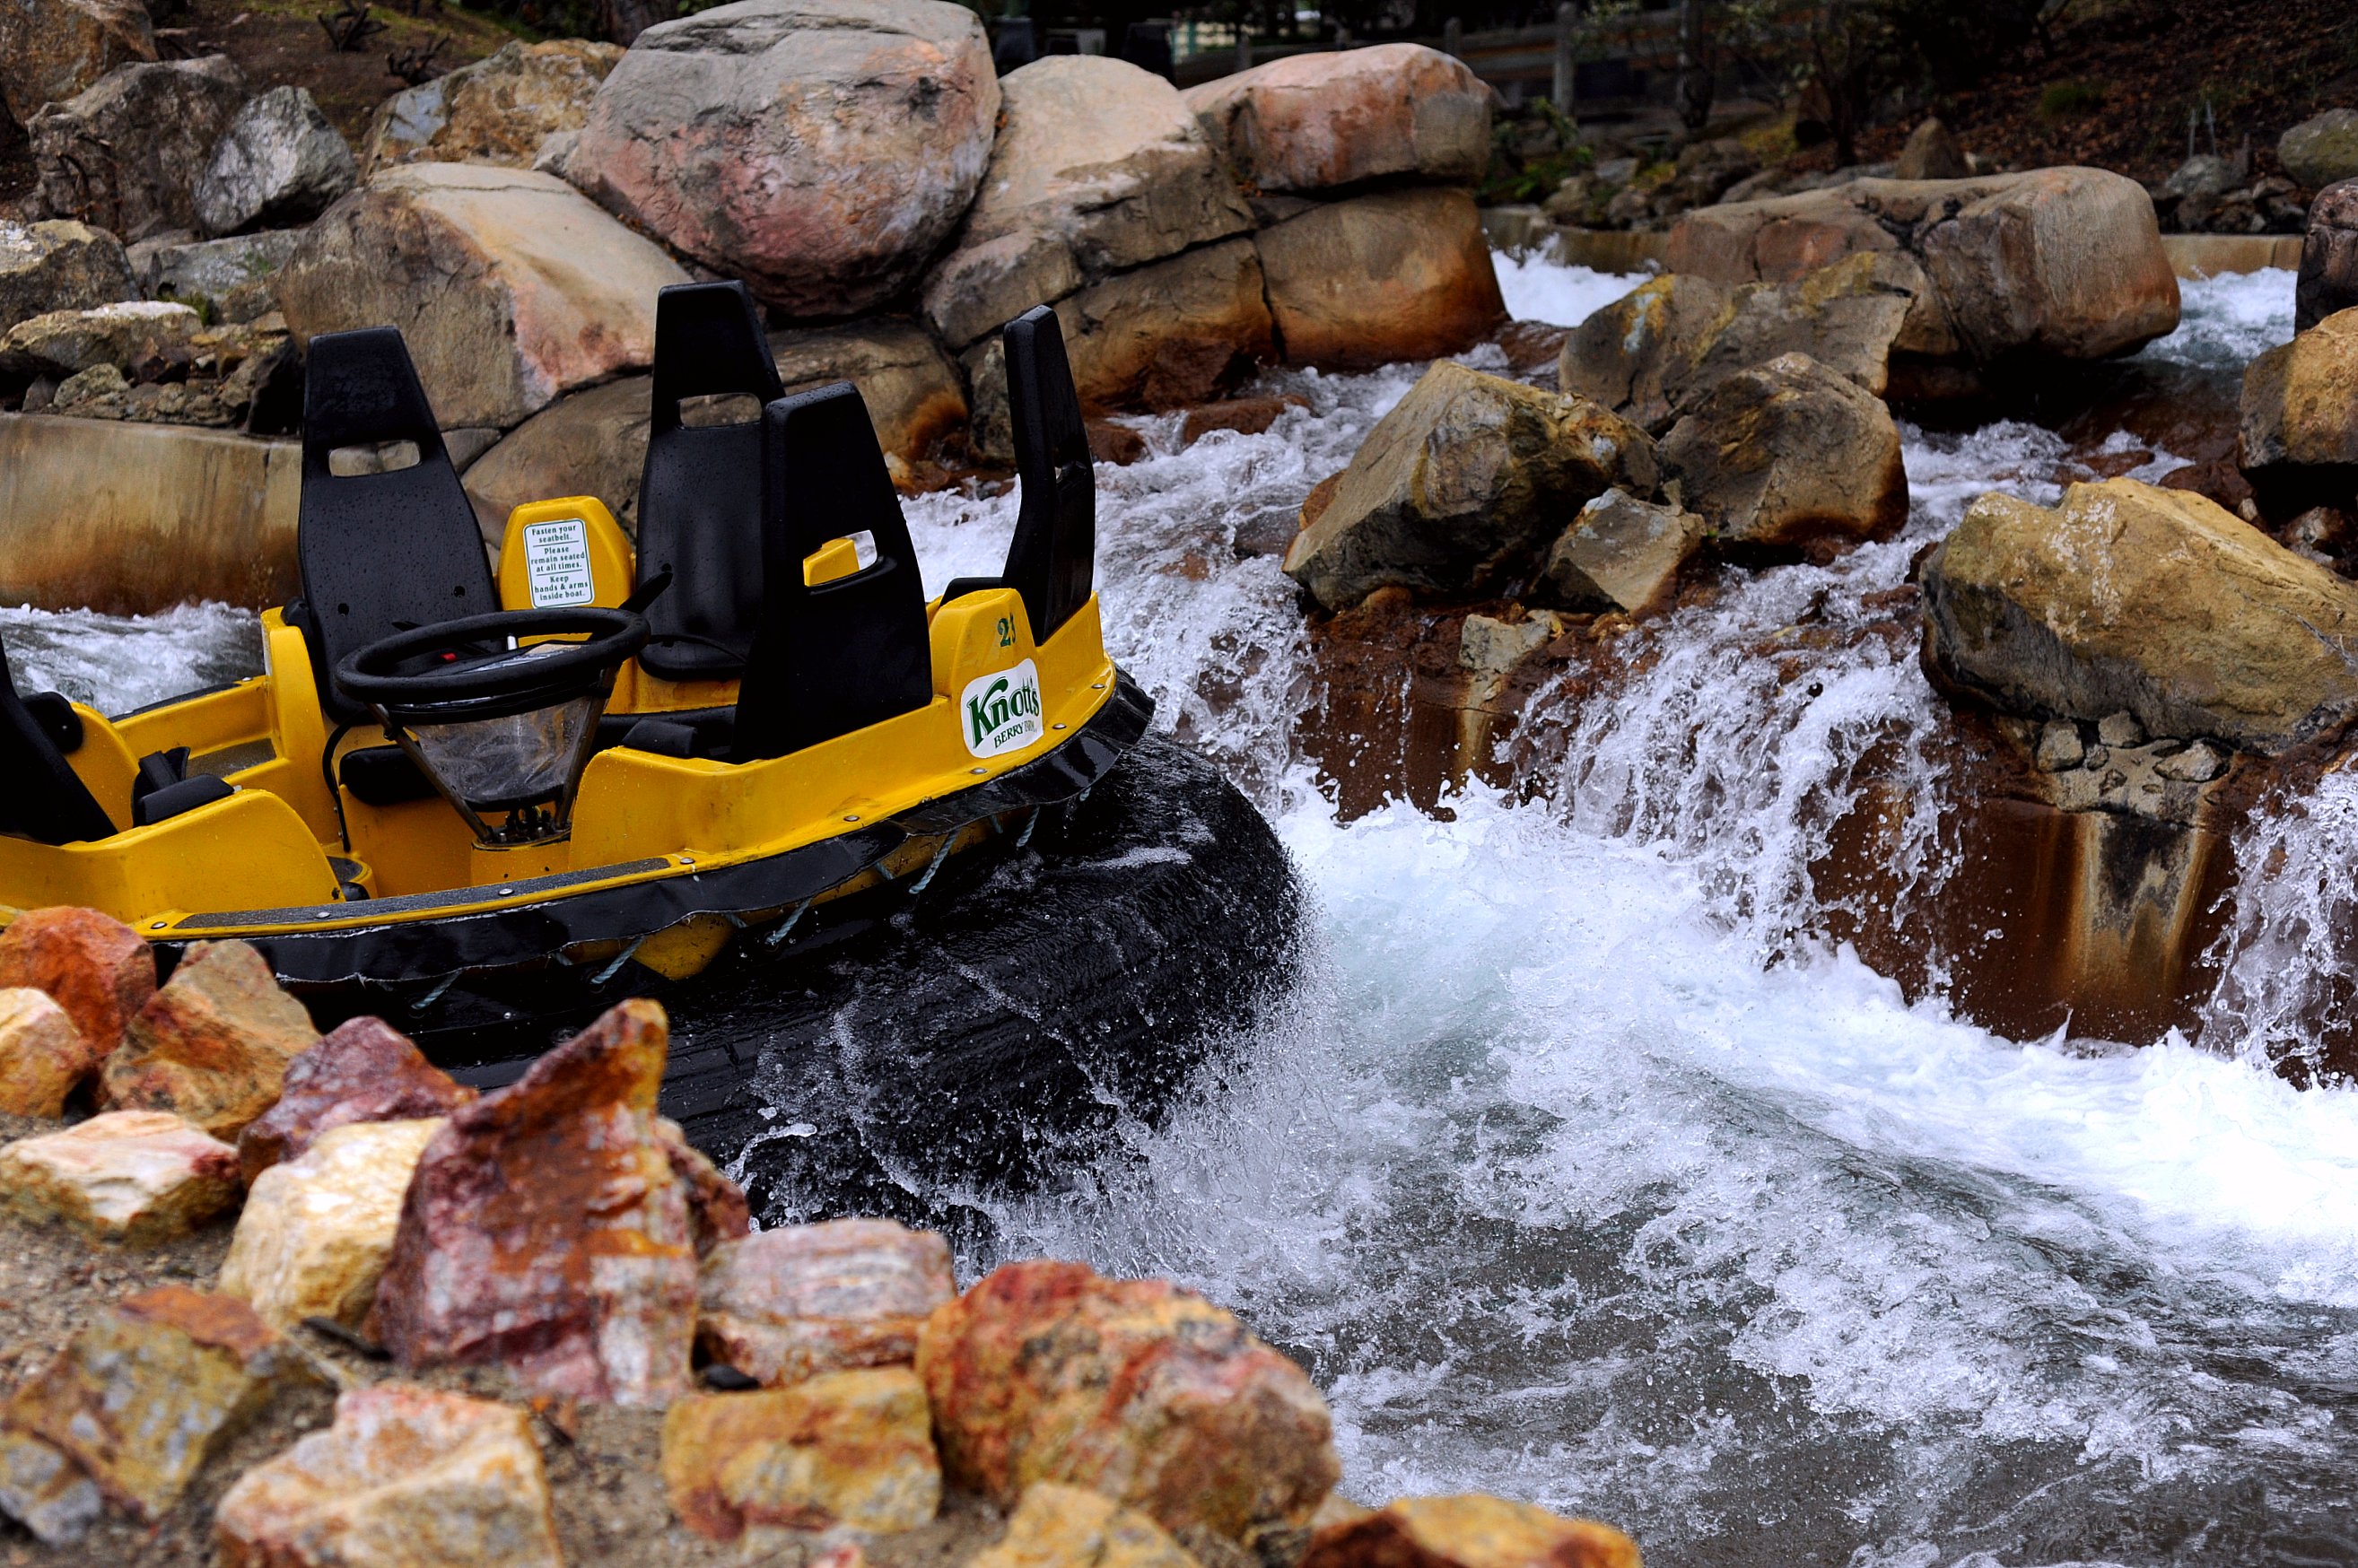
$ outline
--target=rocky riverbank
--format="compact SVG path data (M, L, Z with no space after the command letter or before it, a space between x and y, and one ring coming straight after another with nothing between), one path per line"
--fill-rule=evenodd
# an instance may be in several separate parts
M506 1088L481 1096L450 1081L383 1022L360 1018L320 1038L242 943L198 945L162 986L136 934L87 910L22 913L0 936L0 1220L9 1393L0 1411L0 1511L23 1530L10 1561L369 1566L816 1561L832 1564L1277 1568L1394 1563L1626 1568L1637 1549L1612 1530L1488 1498L1411 1499L1375 1512L1343 1501L1326 1404L1301 1369L1203 1298L1154 1281L1105 1280L1079 1263L1008 1262L960 1292L944 1239L887 1221L849 1219L752 1232L742 1194L653 1111L668 1042L660 1007L625 1002Z

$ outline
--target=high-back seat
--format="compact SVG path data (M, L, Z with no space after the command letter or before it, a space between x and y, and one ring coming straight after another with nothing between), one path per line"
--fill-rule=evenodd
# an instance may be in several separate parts
M1094 474L1082 413L1056 316L1051 307L1035 307L1002 328L1002 345L1019 484L1019 518L1001 577L957 579L945 589L945 601L969 591L1005 587L1018 590L1036 641L1044 643L1087 601L1093 589L1096 512Z
M53 845L108 838L117 830L103 807L73 770L65 754L81 741L81 724L69 704L52 695L21 697L6 665L5 646L0 646L0 830Z
M762 422L689 425L681 416L684 399L743 395L764 406L781 396L782 386L752 297L741 282L669 286L658 295L650 433L638 503L637 579L643 589L668 572L670 584L644 610L652 635L639 660L647 672L669 680L732 679L741 676L763 612Z
M927 705L932 697L931 654L924 590L916 556L871 419L858 389L846 381L779 399L765 406L761 427L760 498L764 530L761 620L741 685L731 754L738 762L779 756ZM805 560L831 540L865 532L873 543L874 559L850 575L812 586L806 581Z
M362 724L371 713L336 689L332 671L345 655L403 629L495 611L500 603L480 529L399 331L379 328L317 335L308 348L297 553L303 596L295 616L306 635L323 709L337 725ZM401 441L415 443L416 461L400 469L338 475L330 459L340 449L375 448Z

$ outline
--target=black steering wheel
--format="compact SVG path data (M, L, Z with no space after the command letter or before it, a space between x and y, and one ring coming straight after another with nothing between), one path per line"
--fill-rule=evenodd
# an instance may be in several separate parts
M600 689L609 674L646 644L650 628L643 616L628 610L576 606L495 612L416 628L376 641L346 656L335 668L336 686L349 696L388 715L428 724L510 717L573 700ZM511 648L509 640L531 637L579 637L580 641L544 642Z

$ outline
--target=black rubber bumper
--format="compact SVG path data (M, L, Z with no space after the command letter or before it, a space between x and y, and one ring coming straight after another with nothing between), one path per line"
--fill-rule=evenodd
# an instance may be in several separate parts
M568 946L596 942L634 942L696 915L737 916L789 908L856 877L915 837L938 834L1009 811L1055 805L1084 794L1112 772L1145 734L1153 712L1153 701L1125 675L1098 713L1055 751L985 783L935 800L892 818L765 859L711 871L696 870L582 893L557 891L596 871L515 883L522 892L548 887L554 896L521 905L322 930L252 933L251 927L351 918L354 905L334 904L190 916L153 945L168 963L190 941L235 936L260 949L283 984L310 987L438 981L460 975L545 965ZM384 901L389 912L471 897L471 893Z

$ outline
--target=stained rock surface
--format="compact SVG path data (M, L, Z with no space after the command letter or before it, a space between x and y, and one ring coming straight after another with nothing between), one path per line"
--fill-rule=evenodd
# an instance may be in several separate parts
M424 1152L406 1198L392 1255L379 1286L371 1329L405 1367L503 1361L529 1386L557 1396L632 1404L661 1404L687 1392L698 1287L699 1232L745 1231L741 1195L732 1214L698 1218L695 1171L654 1113L668 1045L664 1011L653 1001L622 1002L580 1035L542 1056L516 1084L457 1109Z
M347 1124L438 1118L478 1098L477 1094L429 1063L410 1040L380 1019L365 1016L346 1021L289 1062L276 1103L239 1133L238 1147L245 1180L251 1184L268 1167L300 1155L322 1134Z
M1340 1476L1325 1403L1300 1368L1254 1336L1230 1314L1167 1282L1104 1280L1083 1264L1044 1261L1006 1264L928 1319L916 1365L927 1389L946 1479L1011 1507L1040 1481L1083 1486L1147 1515L1182 1539L1197 1530L1250 1552L1303 1528Z
M2060 168L1957 180L1863 179L1805 194L1700 208L1683 216L1671 231L1664 269L1727 284L1791 280L1860 251L1907 252L1922 265L1962 358L1982 365L2026 356L2086 361L2122 352L2172 330L2179 321L2179 293L2147 194L2131 179L2101 169Z
M1617 1530L1590 1520L1563 1518L1534 1506L1479 1495L1404 1498L1364 1517L1322 1529L1314 1536L1301 1568L1640 1568L1637 1544Z
M297 1351L239 1301L167 1284L127 1298L81 1333L37 1376L16 1388L0 1415L8 1433L46 1443L87 1473L109 1503L151 1523L170 1509L215 1447L283 1392L318 1379Z
M1469 186L1482 177L1490 155L1491 92L1465 63L1422 45L1390 44L1357 49L1294 55L1190 89L1185 101L1243 178L1263 191L1310 191L1394 176Z
M49 212L105 229L128 243L159 231L197 227L192 190L222 135L246 98L244 78L226 55L194 59L124 65L77 95L42 109L27 124L42 198Z
M1197 1560L1150 1517L1087 1488L1043 1482L1028 1487L1009 1519L1002 1539L975 1558L968 1568L1065 1568L1073 1564L1088 1564L1092 1568L1198 1568Z
M2241 398L2239 434L2242 467L2262 499L2286 507L2311 503L2347 506L2358 502L2358 307L2331 315L2291 341L2260 354L2246 367Z
M171 979L130 1022L123 1046L108 1059L102 1076L102 1096L111 1107L173 1111L219 1138L233 1139L277 1100L288 1065L319 1039L302 1005L279 988L265 959L245 942L192 943Z
M703 1262L698 1338L707 1355L771 1387L793 1383L829 1371L912 1362L925 1317L957 1294L947 1242L936 1233L912 1231L891 1220L843 1219L763 1231L714 1248Z
M1054 301L1114 271L1138 266L1250 228L1251 212L1177 91L1163 79L1121 60L1094 56L1048 56L1002 79L1002 120L979 190L954 247L928 274L922 291L927 318L953 349L960 349L1035 305Z
M0 222L0 332L24 319L59 309L78 309L139 297L124 246L114 234L70 220L30 223Z
M144 300L114 303L81 310L56 311L20 321L0 338L0 371L21 378L42 373L63 377L100 366L155 369L185 364L193 357L193 341L203 327L201 318L190 307L174 302Z
M1680 478L1682 504L1700 515L1713 531L1736 546L1784 550L1823 540L1844 541L1887 537L1905 524L1909 502L1898 428L1886 405L1852 381L1803 354L1790 353L1724 378L1693 406L1660 442L1661 463Z
M357 1331L366 1320L396 1233L404 1199L421 1153L443 1123L438 1119L356 1122L326 1130L299 1155L265 1170L252 1186L214 1288L249 1303L265 1321L285 1330L308 1318L325 1318Z
M151 17L140 0L21 0L0 9L0 102L21 125L46 104L69 100L122 65L157 59Z
M65 1010L84 1040L103 1056L120 1044L131 1019L142 1010L157 989L156 965L146 943L128 926L96 911L70 906L51 906L21 913L0 935L0 986L34 988L49 995Z
M230 122L194 186L194 202L199 225L209 235L225 235L261 222L298 222L309 220L356 183L359 172L351 148L304 88L281 85L247 101Z
M1462 589L1528 563L1585 503L1613 487L1650 497L1660 478L1654 446L1640 429L1595 404L1439 362L1370 432L1320 514L1293 539L1284 568L1329 609L1353 605L1377 588L1395 584L1433 590Z
M836 317L864 310L899 292L950 235L975 196L990 156L1001 96L987 38L976 13L945 0L742 0L646 29L595 92L582 130L563 160L565 176L612 211L726 276L741 277L767 302L794 316Z
M70 1015L45 992L28 988L0 988L0 1110L22 1116L53 1119L62 1114L68 1096L94 1072L103 1057L81 1034Z
M0 1201L28 1220L62 1222L97 1240L134 1247L149 1246L182 1236L236 1206L241 1190L233 1150L176 1115L153 1109L105 1112L58 1131L27 1138L0 1148Z
M2273 756L2358 717L2358 674L2341 652L2358 633L2358 587L2292 552L2201 496L2118 479L2071 487L2052 510L1995 492L1978 499L1923 567L1926 665L1945 682L2004 710L2034 718L2094 719L2125 711L2151 737L2209 740Z
M223 1497L216 1513L215 1538L223 1568L559 1568L562 1563L545 1468L526 1412L510 1406L406 1384L387 1383L340 1394L331 1429L302 1438L285 1453L244 1474Z
M2296 285L2296 332L2303 332L2337 312L2358 306L2358 178L2344 180L2323 189L2311 205Z
M653 361L654 297L661 288L688 278L655 244L626 229L557 178L528 170L456 163L416 163L382 171L320 216L277 278L277 294L290 328L303 340L320 332L399 322L424 386L446 427L511 427L568 390Z
M1595 610L1617 609L1634 613L1659 604L1674 589L1679 570L1700 545L1707 526L1702 518L1677 506L1646 501L1615 488L1588 502L1551 548L1544 569L1547 581L1568 608Z
M1376 193L1309 208L1255 236L1277 337L1289 362L1336 368L1364 367L1462 351L1494 330L1507 316L1477 211L1468 194L1455 189L1413 189Z
M536 44L511 43L481 59L393 95L376 110L364 140L364 171L416 161L448 161L532 168L548 136L580 129L593 94L623 53L616 45L579 38L554 38Z
M838 1526L884 1532L912 1530L933 1520L941 1500L942 1476L931 1437L925 1388L908 1368L882 1368L826 1373L785 1389L692 1396L672 1404L664 1423L663 1465L671 1506L690 1530L717 1540L733 1540L752 1525L822 1530Z

